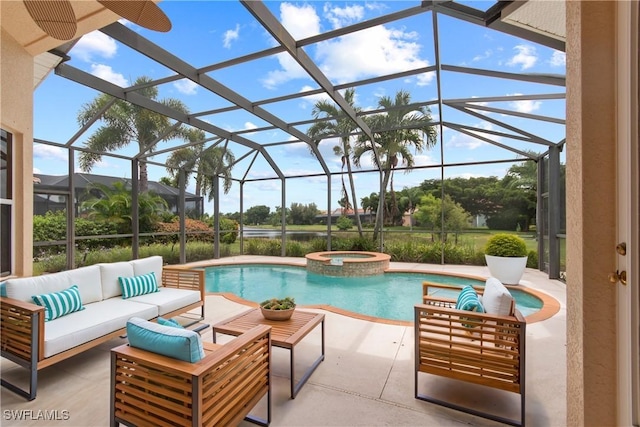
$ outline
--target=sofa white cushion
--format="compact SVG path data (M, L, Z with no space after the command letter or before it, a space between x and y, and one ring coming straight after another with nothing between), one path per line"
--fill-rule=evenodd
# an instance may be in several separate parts
M127 320L134 316L149 320L158 316L157 306L133 302L119 298L111 298L103 301L85 305L85 310L75 312L46 323L44 338L44 356L49 357L100 337L126 327Z
M483 305L486 313L504 316L512 315L513 298L508 289L497 279L493 277L487 279L485 285L482 300Z
M7 297L27 302L33 302L32 296L37 295L63 291L74 285L78 285L83 305L95 302L100 301L102 297L100 272L97 266L86 266L78 269L49 274L45 274L40 276L11 279L7 280L5 287Z
M200 301L200 292L191 290L170 288L168 287L161 287L158 292L151 293L130 298L126 300L141 303L150 304L158 307L158 312L160 316L194 303Z
M130 261L130 263L133 267L134 272L133 276L138 276L146 274L152 272L154 272L157 280L158 286L162 286L162 274L163 260L161 256L153 256L149 257Z
M122 294L122 289L118 279L120 277L130 277L134 276L134 269L130 262L116 262L114 263L108 263L98 264L100 269L102 285L102 299L106 299L116 297L120 297Z
M102 300L102 290L100 272L98 265L92 265L67 271L71 285L78 285L83 304L88 304Z

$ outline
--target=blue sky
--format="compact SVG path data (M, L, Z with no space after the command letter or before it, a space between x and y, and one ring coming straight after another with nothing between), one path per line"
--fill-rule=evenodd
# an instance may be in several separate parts
M170 33L156 33L125 22L128 27L195 67L202 67L275 46L275 41L238 1L164 1L159 4L173 24ZM346 36L303 47L334 85L435 65L432 14L425 13ZM565 74L565 53L439 14L438 20L441 60L443 64L517 73ZM290 2L266 1L266 5L297 40L418 5L414 1ZM207 74L252 102L318 88L317 84L284 52ZM156 79L171 76L173 72L99 32L83 36L70 53L69 64L126 88L141 75ZM78 130L77 114L82 105L97 96L97 92L52 74L34 92L34 138L66 143ZM444 99L531 94L563 93L565 88L443 71L441 91ZM439 145L426 152L415 154L416 165L512 159L517 155L446 127L442 135L444 159ZM483 130L498 130L510 133L489 120L499 120L556 142L564 138L565 126L495 113L483 113L478 117L446 107L439 111L436 104L431 110L433 117ZM375 109L380 96L394 96L398 90L408 91L415 102L437 99L436 74L430 73L356 87L356 104L364 110ZM192 113L230 106L229 102L187 80L180 80L159 86L159 98L177 98L184 102ZM272 146L266 149L286 175L321 174L321 168L304 143ZM321 210L327 209L327 182L325 177L307 177L287 180L287 203L316 203ZM565 103L562 99L484 103L492 107L564 119ZM65 150L36 143L34 150L34 173L58 175L67 173L67 155ZM263 204L272 207L281 205L280 180L249 182L244 187L244 208ZM308 120L318 96L307 96L284 102L264 105L264 109L288 122ZM239 110L200 118L228 131L249 130L268 125L254 114ZM445 177L468 176L503 176L510 164L501 164L445 168ZM250 166L251 157L234 167L234 177L264 178L277 176L261 156ZM417 185L426 179L440 178L440 170L436 168L395 174L395 189ZM124 177L131 177L130 163L104 156L91 173ZM378 173L355 175L358 199L378 190ZM279 131L262 131L242 135L259 143L289 142L292 136ZM221 196L221 212L239 211L239 185L235 182L229 194ZM332 153L336 140L325 140L319 145L331 171L340 171L340 159ZM544 151L544 147L501 137L493 137L497 142L521 149ZM331 210L337 208L340 195L340 177L333 177ZM149 166L151 180L169 175L163 167ZM230 146L238 159L249 150L233 142ZM493 2L471 1L463 3L483 10ZM81 146L100 123L81 136L74 146ZM137 143L119 152L129 156L136 152ZM180 141L159 144L158 150L179 145ZM167 155L157 155L152 160L162 163ZM371 169L371 164L365 161L362 169Z

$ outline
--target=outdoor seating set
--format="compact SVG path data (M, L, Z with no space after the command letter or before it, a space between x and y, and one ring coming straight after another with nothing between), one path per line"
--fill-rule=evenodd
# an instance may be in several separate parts
M134 261L102 264L35 277L11 279L3 283L0 304L1 356L29 369L29 391L24 390L2 378L2 385L31 401L36 397L38 371L116 337L126 335L128 343L111 349L110 424L169 426L235 425L244 419L260 425L268 425L271 420L271 383L270 370L272 345L290 350L291 398L294 398L324 357L324 315L296 310L290 320L272 321L263 318L259 309L249 310L213 326L213 342L203 342L199 333L207 326L198 321L204 319L204 270L163 266L161 257L150 257ZM319 324L322 331L321 354L296 383L294 376L295 346ZM201 308L200 316L195 318L196 328L184 327L173 316L193 317L191 310ZM266 419L250 415L250 411L267 395ZM237 337L224 344L215 344L217 332Z
M267 427L271 421L271 346L290 350L291 399L293 399L325 357L324 314L295 310L291 318L284 321L265 319L257 307L213 325L213 342L203 342L198 330L186 329L172 318L198 308L202 310L195 322L204 318L204 270L163 266L161 256L132 261L97 265L38 277L12 279L4 282L0 302L2 356L28 369L30 374L29 393L2 379L2 385L30 400L36 397L37 371L126 333L129 342L111 350L110 425L194 426L235 425L244 419ZM525 348L526 324L507 288L495 278L489 278L484 288L464 287L457 299L439 297L439 290L457 288L424 282L422 303L415 305L415 367L414 390L416 398L512 425L525 425ZM419 393L419 373L425 373L468 382L520 394L520 421L481 412ZM294 377L295 345L321 324L321 354L296 383ZM266 396L266 419L249 413ZM223 344L216 343L216 333L237 337Z

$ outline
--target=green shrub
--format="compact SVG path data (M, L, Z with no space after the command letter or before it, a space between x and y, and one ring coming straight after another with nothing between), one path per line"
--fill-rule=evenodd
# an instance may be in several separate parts
M293 257L303 257L306 253L306 249L303 245L302 243L295 241L288 241L287 240L285 252L286 250L286 256Z
M220 242L227 244L232 244L236 241L237 235L237 231L239 228L238 222L234 220L226 218L220 218L219 222L220 232Z
M327 243L326 239L320 238L314 238L308 242L309 252L306 253L315 252L321 252L326 251Z
M537 251L533 250L532 250L528 252L528 257L526 267L531 268L538 269L538 264L539 260L538 259L538 255Z
M515 235L504 233L497 233L488 240L484 251L487 255L503 257L522 257L527 256L527 250L525 241L520 237Z
M353 226L353 224L352 220L345 216L342 216L337 219L336 224L337 228L341 231L343 231L350 230Z

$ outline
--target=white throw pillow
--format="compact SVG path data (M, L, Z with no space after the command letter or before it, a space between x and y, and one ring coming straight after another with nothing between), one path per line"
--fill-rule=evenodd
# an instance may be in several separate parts
M482 302L486 313L504 316L513 315L512 310L512 306L513 298L508 289L497 279L493 277L487 279L485 284Z

